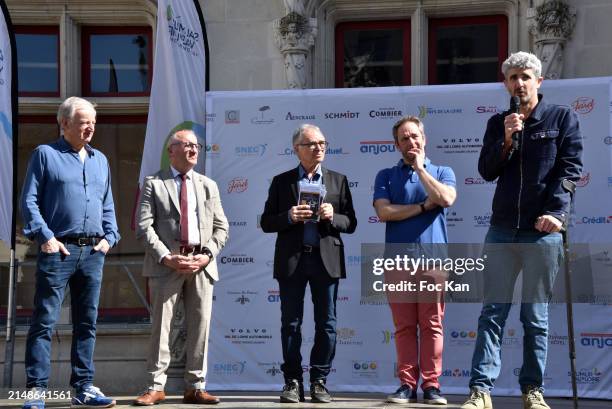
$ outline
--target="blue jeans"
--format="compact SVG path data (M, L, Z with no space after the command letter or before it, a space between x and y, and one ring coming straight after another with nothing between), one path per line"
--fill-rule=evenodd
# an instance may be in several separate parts
M339 279L330 277L325 268L318 252L302 254L297 269L292 276L278 279L281 305L281 338L284 362L281 366L285 380L295 379L301 382L303 378L301 347L302 342L301 329L303 319L304 301L306 285L310 284L311 296L314 309L315 331L314 344L311 351L310 360L310 381L325 380L330 372L332 361L335 355L336 341L336 305Z
M71 244L66 244L70 255L66 256L56 253L50 254L39 252L37 263L36 282L33 317L27 336L25 361L26 387L47 387L50 369L50 355L52 332L59 315L67 286L70 286L71 306L73 329L71 352L71 365L72 369L70 383L77 391L93 383L94 370L93 357L96 335L96 325L104 259L104 253L93 251L92 245L81 247Z
M472 360L470 387L489 392L492 388L501 370L501 348L504 326L510 310L514 287L518 274L522 269L522 298L520 318L524 330L523 347L523 362L518 379L523 393L529 386L542 387L547 355L548 338L548 306L557 272L563 256L562 237L560 233L541 233L534 230L524 230L510 229L491 226L486 236L484 252L487 256L484 273L485 296L478 324L478 333Z

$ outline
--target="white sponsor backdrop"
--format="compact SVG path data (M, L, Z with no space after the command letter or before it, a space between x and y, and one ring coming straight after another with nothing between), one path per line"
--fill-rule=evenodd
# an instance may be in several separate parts
M483 182L477 171L477 160L487 119L508 105L508 95L500 84L385 88L371 89L240 92L212 92L207 98L207 173L219 184L224 208L230 222L230 240L219 258L221 279L215 289L208 376L210 389L276 389L283 383L278 286L271 276L275 234L265 234L257 227L272 177L298 165L291 148L291 133L303 121L319 125L330 143L324 166L348 175L359 225L355 234L344 236L349 277L340 283L338 306L338 346L328 383L333 391L389 392L398 386L392 323L388 306L360 304L360 243L384 242L384 224L378 222L372 207L372 184L379 169L392 166L401 158L392 143L391 126L398 117L408 114L419 115L425 123L427 138L426 154L434 163L452 166L457 176L458 199L449 212L449 237L454 243L481 243L487 230L494 184ZM600 244L599 266L610 270L612 262L608 254L612 230L610 204L612 200L610 121L610 78L546 81L542 89L547 101L572 106L578 114L585 140L584 175L578 190L573 241ZM612 311L609 305L575 304L578 381L581 396L612 399L611 384ZM447 393L466 393L480 307L475 304L448 304L445 320L445 341L442 386ZM547 395L571 396L564 303L550 306L550 343L546 383ZM503 368L494 393L513 395L518 393L517 376L522 360L522 329L515 306L504 331ZM303 331L304 379L313 338L312 307L307 293Z

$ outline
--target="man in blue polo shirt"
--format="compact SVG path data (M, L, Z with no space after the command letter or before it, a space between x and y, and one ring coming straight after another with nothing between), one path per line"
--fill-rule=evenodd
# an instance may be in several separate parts
M39 244L34 302L34 312L27 337L25 363L29 399L23 405L24 409L43 409L49 379L51 338L65 294L66 287L70 286L73 328L71 360L72 370L70 384L76 390L71 403L72 407L112 407L116 401L105 396L93 383L94 368L93 355L96 337L96 325L103 266L106 253L120 240L116 221L108 161L103 153L89 146L95 130L96 112L90 101L71 96L60 105L56 116L63 135L54 142L36 147L30 159L24 183L21 204L25 235Z
M381 170L376 176L373 203L380 221L386 222L385 243L447 243L446 208L454 203L456 196L454 171L449 167L435 166L425 155L426 140L423 123L415 116L406 116L397 121L392 129L395 145L403 157L396 166ZM402 386L394 393L388 396L387 401L393 403L412 403L417 401L416 392L418 381L421 375L425 403L445 405L448 401L441 395L439 380L442 370L443 328L444 302L442 294L437 294L435 299L430 299L420 302L388 296L395 327L395 340L397 355L397 374ZM419 271L417 275L431 279L441 272Z

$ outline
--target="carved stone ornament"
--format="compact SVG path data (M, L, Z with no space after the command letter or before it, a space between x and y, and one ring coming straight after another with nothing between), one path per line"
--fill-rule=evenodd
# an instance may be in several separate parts
M275 42L284 58L285 69L287 76L288 88L307 88L306 60L310 52L310 48L314 45L314 40L317 32L316 19L311 18L307 18L295 11L289 11L287 15L273 22L273 29Z
M558 37L564 39L569 39L573 32L576 20L576 13L571 11L569 6L560 0L552 0L544 3L537 7L535 17L537 33L541 36Z
M536 53L542 62L542 77L549 79L560 79L562 73L564 44L572 36L576 21L576 12L569 7L563 0L545 0L538 5L535 9L528 9L528 19L530 23L530 32L534 37Z

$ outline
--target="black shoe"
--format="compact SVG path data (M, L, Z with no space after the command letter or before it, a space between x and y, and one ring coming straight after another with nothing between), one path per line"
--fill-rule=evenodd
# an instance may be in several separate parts
M303 383L295 379L287 381L283 388L280 398L280 403L297 403L305 401Z
M310 387L310 391L311 401L315 403L330 403L332 400L332 398L325 386L324 380L320 379L315 381L311 383Z
M447 400L441 393L440 389L435 387L430 387L426 389L425 388L423 397L425 404L436 405L447 405Z
M402 384L395 393L388 395L386 401L390 403L397 403L401 404L408 403L417 403L417 391L406 384Z

